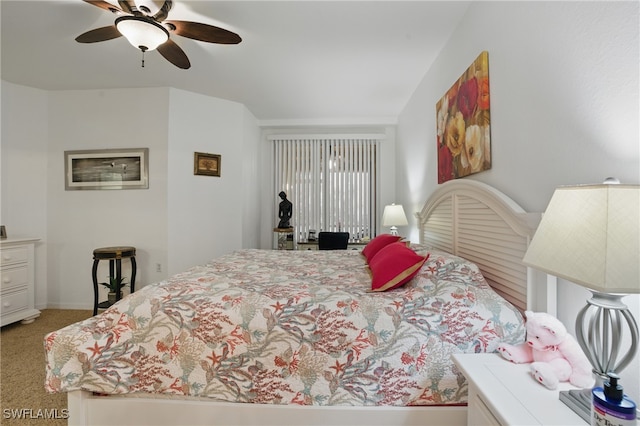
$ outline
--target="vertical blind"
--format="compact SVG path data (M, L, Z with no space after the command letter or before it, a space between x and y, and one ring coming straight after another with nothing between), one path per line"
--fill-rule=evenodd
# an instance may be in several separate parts
M350 233L350 238L354 240L375 235L377 219L379 139L374 138L273 138L273 155L276 192L284 191L293 205L292 222L299 242L307 239L309 231L345 231ZM277 214L279 200L275 200L275 210Z

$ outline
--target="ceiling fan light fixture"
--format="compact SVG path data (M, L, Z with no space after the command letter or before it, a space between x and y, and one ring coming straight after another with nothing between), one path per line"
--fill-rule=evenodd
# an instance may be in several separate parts
M155 49L160 45L167 41L169 37L169 33L163 26L152 20L141 16L123 16L116 19L115 24L118 30L134 47L143 51L150 51Z

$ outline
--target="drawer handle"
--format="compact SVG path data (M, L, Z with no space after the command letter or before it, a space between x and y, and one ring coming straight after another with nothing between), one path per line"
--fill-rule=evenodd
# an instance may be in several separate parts
M11 279L12 278L5 276L3 280L3 284L4 283L6 284L11 283Z
M11 303L10 302L6 302L6 300L3 304L3 307L6 308L11 306Z
M3 260L8 261L12 259L13 258L9 255L5 255L4 257L3 255Z

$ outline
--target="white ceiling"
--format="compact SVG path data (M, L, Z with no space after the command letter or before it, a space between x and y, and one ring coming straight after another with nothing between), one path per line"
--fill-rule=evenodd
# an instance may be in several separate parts
M141 52L135 49L123 38L92 44L77 44L75 37L91 29L113 24L116 15L80 0L20 1L1 0L0 4L1 24L1 78L8 82L48 90L128 88L141 87L173 87L242 103L263 123L332 121L342 123L394 121L401 111L468 8L469 1L176 1L168 19L197 21L222 27L240 35L244 41L237 45L218 45L201 42L173 35L172 39L184 50L191 62L190 70L178 69L154 51L145 54L145 67L141 68Z

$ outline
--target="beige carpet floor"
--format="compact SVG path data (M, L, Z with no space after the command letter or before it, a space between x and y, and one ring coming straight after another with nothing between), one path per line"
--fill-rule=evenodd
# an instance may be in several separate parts
M23 324L19 322L2 327L0 335L0 424L5 425L36 425L40 426L53 425L59 426L67 424L67 420L62 418L54 419L43 417L64 417L63 412L67 407L66 394L49 394L44 390L45 364L43 341L46 334L78 321L91 317L93 312L82 310L64 310L46 309L32 324Z

